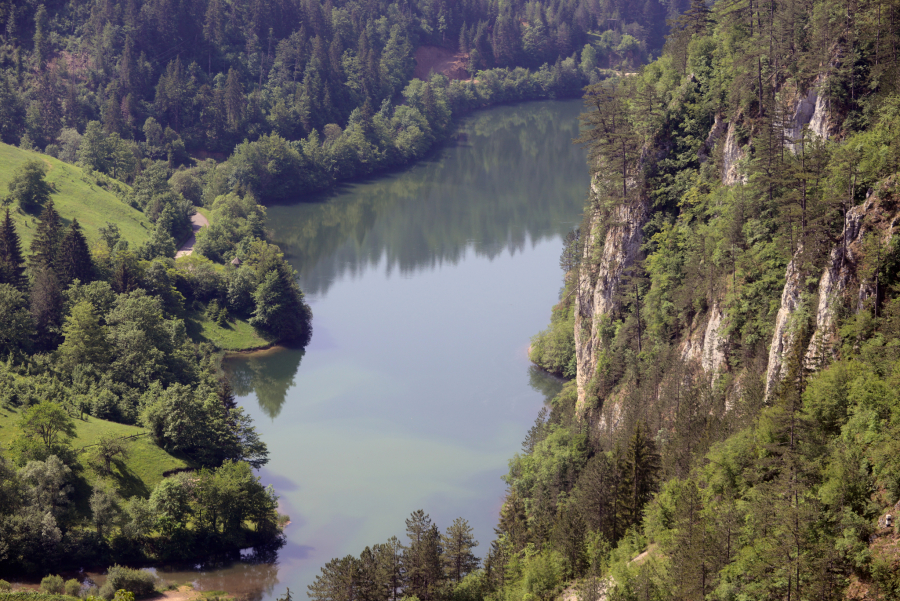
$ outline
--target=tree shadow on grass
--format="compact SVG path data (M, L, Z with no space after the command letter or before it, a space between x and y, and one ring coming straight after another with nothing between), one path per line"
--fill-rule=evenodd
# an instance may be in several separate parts
M145 498L149 496L150 492L145 483L133 472L128 467L122 459L113 459L112 463L114 466L111 476L117 490L122 498L130 498L136 496Z
M73 473L71 484L74 490L70 498L74 500L73 508L77 515L90 520L92 513L90 507L90 498L92 491L92 487L84 476L84 470L82 469Z

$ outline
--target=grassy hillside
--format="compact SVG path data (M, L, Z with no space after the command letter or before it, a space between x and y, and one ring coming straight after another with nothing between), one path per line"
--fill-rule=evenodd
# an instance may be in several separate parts
M15 169L28 160L40 157L48 167L47 181L53 185L54 191L52 198L58 211L66 223L77 217L90 244L99 240L98 229L108 221L117 224L124 238L134 246L148 239L152 226L144 214L119 200L114 193L85 178L82 169L49 156L0 143L0 199L8 194L7 184L12 179ZM34 234L36 215L25 214L15 205L11 205L12 214L26 253Z
M152 442L147 435L131 440L128 444L128 456L124 461L116 459L113 463L113 474L110 482L121 496L126 498L136 495L147 496L161 479L166 471L189 466L188 460L171 455ZM86 415L84 420L75 419L77 436L72 442L72 446L76 451L94 444L103 435L124 437L147 432L144 428L111 422ZM18 431L16 424L20 414L19 409L0 408L0 448L6 448L16 435ZM92 485L100 478L100 474L91 464L96 461L91 453L92 447L78 453L79 462L83 468L80 475L83 482ZM80 507L82 498L75 501Z

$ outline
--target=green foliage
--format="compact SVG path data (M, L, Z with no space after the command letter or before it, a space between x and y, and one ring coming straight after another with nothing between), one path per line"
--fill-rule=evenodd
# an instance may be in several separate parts
M37 440L51 453L59 448L69 445L71 437L75 435L74 422L60 404L49 401L44 401L25 410L20 419L18 425L24 438Z
M45 178L48 170L46 165L40 159L33 159L25 162L16 169L7 185L12 200L19 203L22 209L30 213L37 212L50 198L52 188Z
M574 311L572 307L562 306L554 310L549 328L532 337L529 358L535 364L549 372L568 378L574 378L576 370L576 359L574 335Z
M154 592L155 580L154 576L148 572L129 568L118 565L114 565L107 570L107 581L101 589L101 596L106 599L111 599L115 597L116 601L126 601L126 596L119 596L123 592L131 595L131 600L149 595Z
M50 594L62 594L64 591L64 581L59 575L48 575L41 580L40 586L42 592Z
M9 284L3 283L0 287L0 355L6 356L15 355L27 350L30 345L30 335L33 330L32 318L27 305L27 300L24 294Z
M66 581L64 586L65 594L68 596L77 597L81 597L82 584L76 579L73 578Z

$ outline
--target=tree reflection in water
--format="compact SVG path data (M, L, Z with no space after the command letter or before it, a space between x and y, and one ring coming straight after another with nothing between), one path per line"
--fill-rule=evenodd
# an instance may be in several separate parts
M286 398L287 391L294 385L294 377L305 353L304 349L278 348L247 356L243 355L224 359L222 366L230 380L235 394L241 398L255 392L262 411L273 420L279 415Z

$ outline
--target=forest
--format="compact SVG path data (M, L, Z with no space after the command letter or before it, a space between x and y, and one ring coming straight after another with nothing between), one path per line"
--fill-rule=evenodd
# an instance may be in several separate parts
M142 170L146 159L166 160L172 168L188 164L191 155L231 158L216 169L220 180L236 180L260 200L285 197L291 189L309 193L330 185L417 160L449 132L452 117L489 104L536 98L579 96L583 85L602 76L600 69L633 69L660 47L667 20L682 8L678 3L601 2L594 0L501 3L486 1L356 2L305 0L279 2L206 0L115 3L109 0L43 2L6 0L0 4L0 23L4 24L0 56L0 140L69 160L77 156L86 166L130 183ZM415 48L434 45L461 53L471 77L464 81L435 74L426 81L412 80Z

